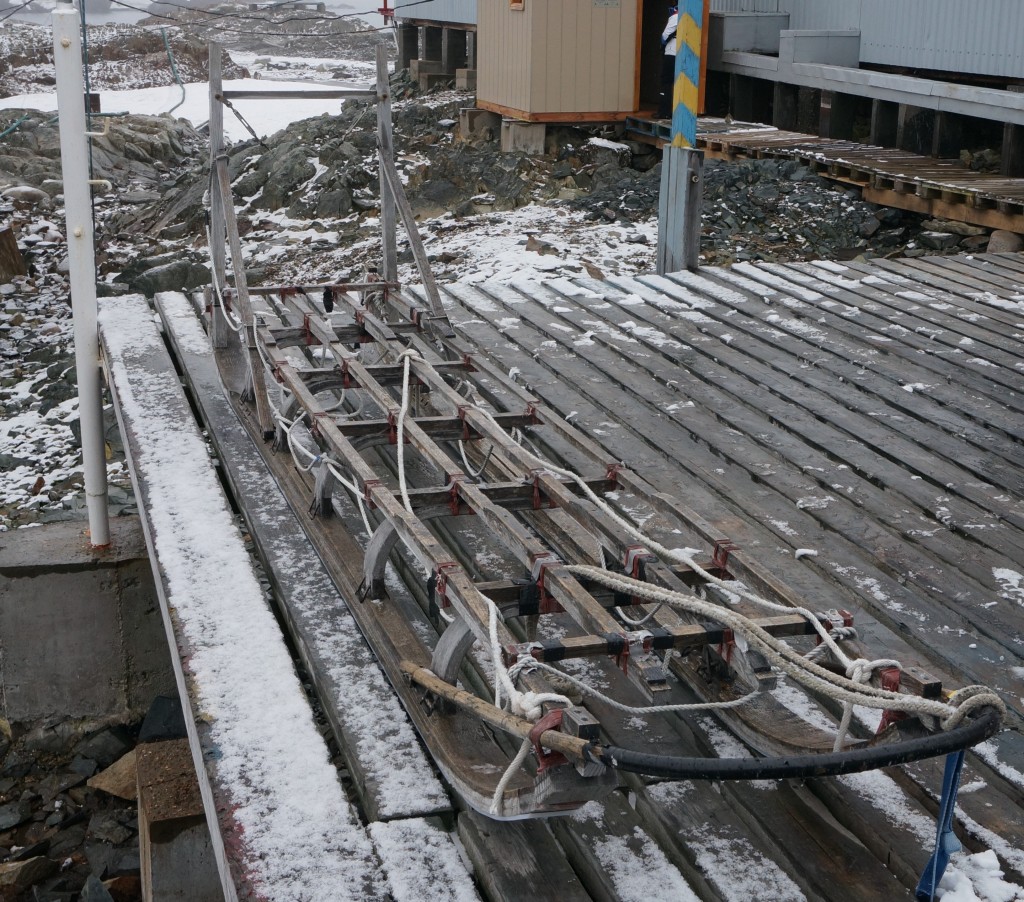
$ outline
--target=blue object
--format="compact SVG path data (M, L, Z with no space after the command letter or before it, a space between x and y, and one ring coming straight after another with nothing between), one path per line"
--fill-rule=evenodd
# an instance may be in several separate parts
M936 848L923 872L916 890L916 899L920 902L933 902L937 886L941 880L951 856L962 848L953 831L952 825L965 752L961 751L947 755L946 760L937 826Z

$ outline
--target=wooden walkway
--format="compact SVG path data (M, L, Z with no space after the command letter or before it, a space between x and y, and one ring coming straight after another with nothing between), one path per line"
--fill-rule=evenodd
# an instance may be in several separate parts
M1024 885L1024 755L1021 675L1024 671L1024 354L1024 254L863 264L744 265L664 278L560 279L517 285L447 285L444 300L459 334L605 448L706 519L817 609L846 608L872 651L926 668L952 687L979 681L999 690L1010 710L1008 729L969 755L956 829L969 852L994 848L1008 879ZM182 309L163 302L162 312L185 373L284 604L284 621L317 689L359 803L366 831L394 898L640 900L659 892L673 899L853 900L908 899L931 848L939 762L832 780L718 785L625 777L621 790L569 817L527 822L492 822L440 796L432 777L418 778L421 800L382 790L381 762L419 759L404 736L392 754L386 734L374 744L346 698L361 681L384 705L391 704L374 664L353 644L345 603L296 574L296 549L285 548L277 564L268 553L307 513L285 511L275 491L260 492L271 471L214 392L213 360ZM646 715L633 723L653 752L728 756L745 752L712 718ZM463 873L432 871L432 854L451 868L454 835L467 855ZM595 658L587 673L599 681L616 667ZM416 848L429 830L435 852ZM346 663L367 672L338 671ZM395 892L404 878L411 892Z
M742 123L727 125L724 120L701 119L696 143L710 159L769 158L796 159L819 174L861 188L866 201L928 215L960 221L996 229L1024 232L1024 180L971 170L958 160L929 157L895 149ZM664 145L669 139L666 124L659 121L627 120L627 131Z

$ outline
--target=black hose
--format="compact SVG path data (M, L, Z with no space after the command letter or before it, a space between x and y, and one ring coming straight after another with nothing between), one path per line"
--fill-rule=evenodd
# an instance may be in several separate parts
M587 752L591 758L613 768L658 777L697 780L747 780L821 777L863 772L943 755L975 745L996 734L1002 722L1001 713L994 708L985 706L952 730L896 743L842 752L766 758L686 758L648 754L611 746L589 746Z

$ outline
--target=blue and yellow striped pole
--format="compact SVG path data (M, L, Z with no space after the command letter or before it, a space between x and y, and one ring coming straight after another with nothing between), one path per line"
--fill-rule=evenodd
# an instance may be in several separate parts
M672 113L672 147L695 147L699 92L703 14L704 0L680 0L678 7L675 68Z
M676 43L675 78L673 89L671 144L663 149L662 174L659 201L659 229L656 262L657 272L662 275L687 269L694 271L698 268L703 194L703 154L696 149L697 117L700 93L701 50L705 0L679 0Z

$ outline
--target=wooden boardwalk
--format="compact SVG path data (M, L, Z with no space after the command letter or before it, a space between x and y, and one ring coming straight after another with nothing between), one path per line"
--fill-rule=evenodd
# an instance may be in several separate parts
M548 279L542 283L447 285L444 300L459 334L601 445L694 510L818 609L846 608L872 651L926 668L952 687L978 682L997 688L1010 709L1007 729L969 755L956 828L968 851L995 849L1008 879L1024 885L1024 744L1021 739L1024 656L1024 418L1024 254L858 264L745 265L666 277ZM364 749L357 714L346 708L347 680L369 680L378 696L387 691L375 675L331 673L330 646L350 642L343 603L289 600L295 550L266 563L286 607L283 618L319 692L360 802L367 833L388 874L403 842L413 848L428 816L442 846L457 834L479 895L484 899L641 900L658 893L674 899L851 900L908 899L931 849L940 762L830 780L714 784L650 780L626 774L621 790L569 817L527 822L492 822L431 791L428 802L385 810L375 772L389 740ZM308 513L290 514L258 487L276 465L269 448L251 446L223 402L209 399L216 384L210 353L184 334L164 303L164 318L207 424L258 543L275 543ZM646 715L631 723L654 753L742 756L744 746L708 717ZM411 884L440 900L470 898L452 876L432 878L429 853L407 856ZM595 659L587 667L594 678L616 673L614 663Z
M971 170L957 159L939 159L896 149L818 136L747 123L728 124L723 120L701 117L696 145L710 158L724 159L753 158L781 158L797 160L821 175L861 188L865 201L997 229L1024 232L1024 180ZM662 145L671 138L665 121L627 120L627 131L634 137Z

